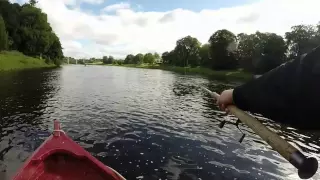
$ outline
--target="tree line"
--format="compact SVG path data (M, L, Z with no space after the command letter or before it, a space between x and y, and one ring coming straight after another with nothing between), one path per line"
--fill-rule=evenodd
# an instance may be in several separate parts
M63 57L63 55L61 43L57 35L53 31L50 25L47 20L47 14L43 13L41 9L35 7L37 2L35 0L31 0L27 3L21 5L17 3L11 3L7 0L0 0L0 51L7 50L16 50L26 55L36 57L44 58L48 64L52 62L59 66Z
M291 31L285 33L285 36L283 37L274 33L264 33L257 31L256 33L252 34L241 33L237 35L228 30L224 29L214 32L206 44L201 44L197 39L191 36L184 37L176 41L176 45L174 49L163 53L160 57L157 53L137 54L136 55L130 54L123 60L116 60L111 56L104 56L102 59L103 63L108 64L116 63L121 64L135 64L160 62L166 65L186 67L196 67L200 66L210 68L214 70L224 70L243 69L244 71L262 74L278 66L287 61L295 58L310 51L314 48L320 45L320 24L316 25L299 25L291 27Z
M128 54L124 60L120 59L116 59L112 56L103 56L102 61L105 64L142 64L142 63L153 64L159 62L160 62L161 57L160 56L158 53L147 53L145 54L139 53L135 55L129 54L129 56Z
M141 63L151 64L160 63L161 61L161 57L158 53L154 52L156 53L148 53L144 54L140 53L136 55L132 55L132 54L127 55L125 59L117 59L110 55L111 56L104 56L101 58L93 58L85 59L79 58L81 59L76 59L72 57L66 57L63 59L65 63L74 64L94 63L98 63L101 62L104 64L115 64L119 65L126 64L143 64Z
M278 66L287 61L295 58L310 51L314 48L320 45L320 24L316 25L299 25L291 27L291 31L285 33L285 36L283 37L274 33L263 33L258 31L253 34L249 34L241 33L236 35L226 29L218 30L209 38L208 43L202 45L195 37L187 36L178 40L175 47L172 51L162 53L162 60L164 64L179 66L192 66L190 67L202 66L217 70L223 70L236 69L240 68L246 71L262 74Z

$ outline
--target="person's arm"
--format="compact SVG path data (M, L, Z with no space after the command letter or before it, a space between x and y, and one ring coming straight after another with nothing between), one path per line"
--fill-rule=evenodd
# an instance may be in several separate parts
M294 125L295 127L304 128L307 126L304 120L309 116L316 113L310 111L317 111L315 107L319 107L318 103L320 100L320 47L318 47L311 52L303 56L278 67L265 74L259 78L237 87L232 92L232 102L241 109L261 114L264 116L279 122ZM228 101L224 101L228 95L224 96L222 95L231 93L227 91L222 93L221 100L218 100L220 107L224 108Z

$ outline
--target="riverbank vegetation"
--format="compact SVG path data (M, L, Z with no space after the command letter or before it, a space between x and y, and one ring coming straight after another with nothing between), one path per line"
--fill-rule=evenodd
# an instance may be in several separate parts
M23 55L22 53L15 51L3 51L1 52L0 53L0 71L5 70L14 70L19 69L36 68L53 67L56 66L52 63L46 63L45 61L38 58L35 58Z
M52 29L47 20L47 15L40 9L35 7L36 2L35 0L31 0L27 3L20 5L17 3L11 3L5 0L6 1L0 1L0 51L17 51L22 53L25 55L14 53L10 53L6 52L0 56L2 65L6 65L6 67L0 67L0 69L14 68L15 64L19 68L23 68L22 65L24 64L26 68L32 67L29 65L47 66L53 64L59 66L63 57L62 47L59 39ZM24 63L16 63L23 61ZM20 58L26 58L23 60ZM37 61L34 59L37 58Z
M117 60L112 64L103 64L102 62L90 63L88 64L91 65L100 65L115 66L126 67L135 68L154 69L158 69L170 71L175 72L182 74L186 74L191 75L191 74L196 75L201 75L218 78L219 79L228 79L228 78L232 79L245 80L249 80L253 78L252 73L246 72L242 70L220 70L218 71L203 67L190 67L171 66L163 64L148 64L144 63L140 64L118 64L118 60Z
M245 73L246 78L248 74L263 74L280 65L301 55L310 51L320 44L320 24L316 25L299 25L291 27L291 31L286 32L283 36L273 33L265 33L257 31L256 33L250 34L241 33L236 35L228 30L224 29L214 32L206 44L201 44L197 39L191 36L187 36L177 40L175 48L170 51L164 52L160 57L158 53L136 54L137 55L129 54L123 60L116 59L111 56L105 56L101 59L92 58L86 62L98 63L99 61L105 64L113 64L134 67L153 68L166 69L176 71L183 71L186 69L178 67L184 67L200 74L234 74L234 72L239 72L238 75ZM140 65L142 64L149 64L147 65Z

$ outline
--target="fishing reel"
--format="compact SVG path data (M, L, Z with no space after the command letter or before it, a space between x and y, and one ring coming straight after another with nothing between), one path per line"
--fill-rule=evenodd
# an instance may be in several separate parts
M220 129L224 127L225 124L231 124L236 126L237 128L242 134L241 138L238 140L239 144L240 142L241 144L244 139L246 135L240 128L239 125L241 121L238 119L237 119L236 123L235 123L228 121L224 120L220 122L219 127Z

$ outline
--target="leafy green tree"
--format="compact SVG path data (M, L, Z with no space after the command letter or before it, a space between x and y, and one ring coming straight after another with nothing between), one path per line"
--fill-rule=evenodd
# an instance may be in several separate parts
M117 64L120 65L124 64L124 60L117 60Z
M133 62L135 64L142 64L144 59L144 55L140 53L138 54L134 57Z
M291 59L301 55L310 51L314 48L320 44L319 40L317 37L317 31L315 27L311 25L298 25L291 27L291 32L286 32L285 35L287 45L289 48L289 58Z
M108 64L108 56L103 56L102 60L103 64Z
M35 6L37 3L37 1L35 0L29 0L29 4L32 6Z
M210 66L210 60L211 62L210 53L210 46L209 44L205 44L201 46L199 53L201 60L200 64L203 66L207 67Z
M174 50L173 50L169 52L165 52L162 54L162 58L163 64L172 65L173 65L176 58L176 55Z
M134 55L130 54L128 55L127 55L124 61L124 64L133 64L134 62Z
M113 64L113 63L115 60L113 56L109 56L107 60L108 62L108 64Z
M0 0L0 16L1 14L5 22L7 31L8 33L8 40L9 49L16 50L18 50L21 40L20 35L20 15L21 7L20 5L16 3L14 4L10 4L10 2L6 1L2 1Z
M286 58L285 54L287 50L287 47L285 42L283 38L280 36L274 33L257 33L260 40L261 46L260 44L261 57L259 61L257 62L256 67L256 73L261 74L262 74L271 70L285 62Z
M253 72L255 69L255 65L254 67L255 61L256 61L260 58L262 49L259 37L258 38L257 34L253 34L247 35L249 34L239 33L237 37L238 41L237 58L239 62L239 66L244 69L244 70Z
M162 59L162 63L165 64L170 64L169 53L168 51L167 51L163 53L161 57Z
M143 62L146 63L153 64L155 62L155 58L152 53L148 53L144 55Z
M238 35L238 44L237 55L240 67L248 71L255 72L259 74L262 74L278 66L283 63L286 59L285 52L286 54L287 48L284 39L280 36L276 34L272 33L265 33L257 32L249 35L242 33Z
M20 13L21 27L21 40L20 50L24 53L28 55L34 56L38 56L40 54L46 54L49 49L49 48L54 41L54 37L51 37L51 28L47 21L47 16L42 13L40 9L34 7L28 4L22 5L22 9Z
M155 59L155 62L159 63L160 61L161 63L161 58L159 54L158 54L156 51L153 55Z
M6 1L0 1L0 14L3 15L4 20L7 27L8 35L8 44L10 50L17 50L27 55L37 57L42 57L46 58L47 62L53 62L58 65L61 63L63 55L61 44L60 40L52 30L50 25L47 20L47 15L41 11L41 9L35 7L36 1L31 0L29 4L25 4L21 6L16 3L12 4Z
M47 21L47 15L41 11L41 9L35 7L29 4L25 4L21 6L18 4L11 4L5 1L0 1L0 13L4 15L4 19L7 25L8 33L9 37L8 40L9 48L12 50L17 50L27 55L38 57L43 57L47 59L47 62L53 62L58 65L61 63L63 55L60 40L52 30L49 23Z
M201 44L197 39L190 36L186 36L186 37L180 39L176 42L176 46L174 50L176 54L176 60L174 61L174 65L181 66L187 66L189 65L194 66L198 66L200 63L200 58L199 53L201 45Z
M236 36L231 32L225 29L221 30L217 30L210 38L209 40L210 46L210 55L212 58L211 67L214 69L220 70L225 69L232 69L236 67L237 63L234 53L228 50L229 46L236 42Z
M49 59L52 60L55 65L60 66L62 62L62 60L64 56L62 50L62 46L60 41L56 34L52 33L49 38L50 44L48 49L45 53L44 56Z
M113 64L113 63L115 60L113 56L108 56L110 57L106 56L103 56L102 61L104 64Z
M6 31L6 28L5 23L1 15L0 18L0 51L5 50L7 50L8 46L8 35Z

